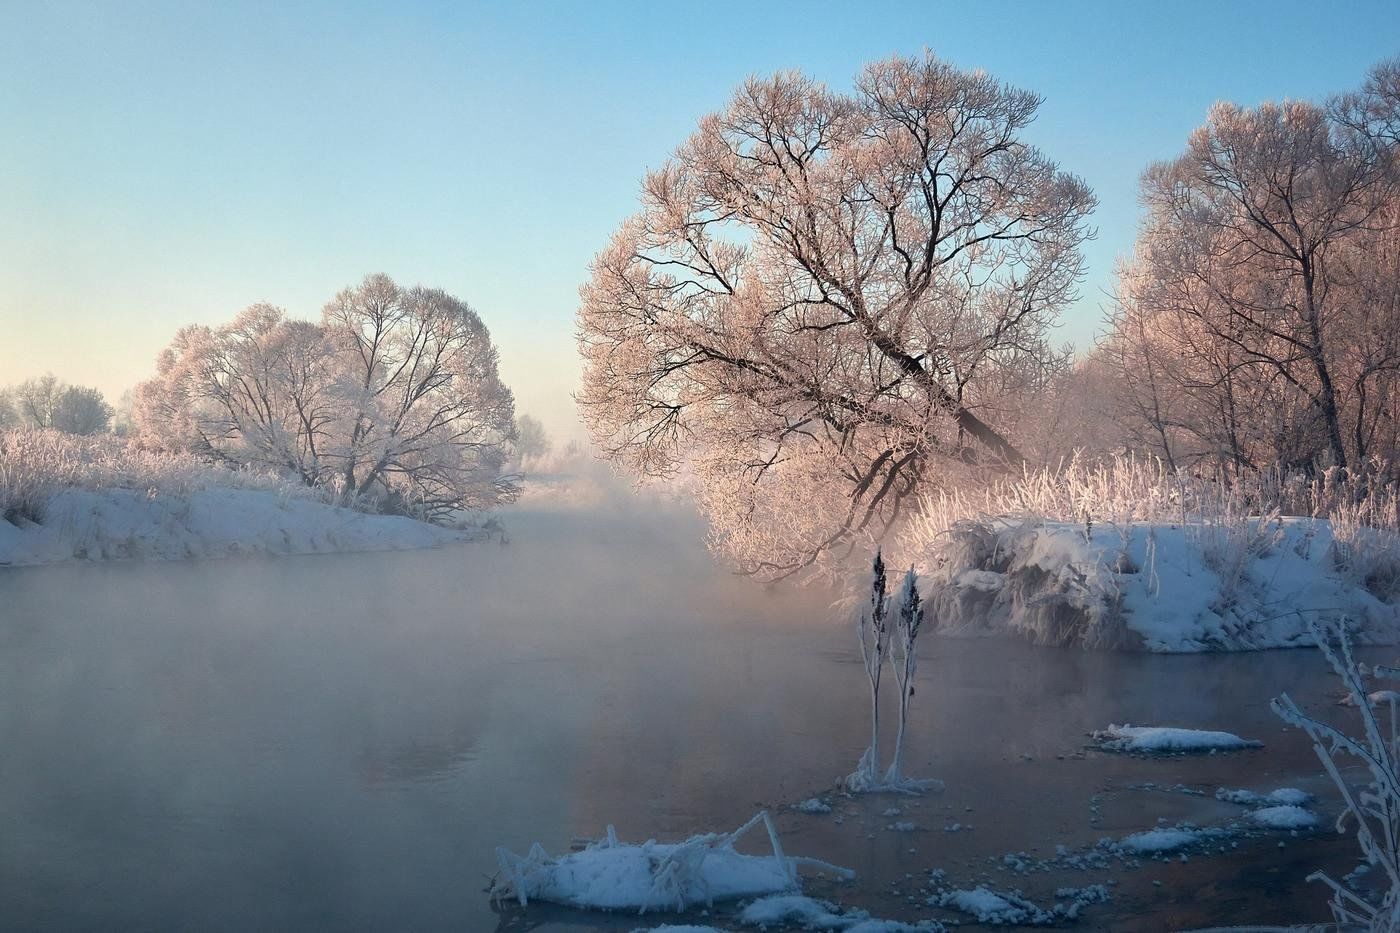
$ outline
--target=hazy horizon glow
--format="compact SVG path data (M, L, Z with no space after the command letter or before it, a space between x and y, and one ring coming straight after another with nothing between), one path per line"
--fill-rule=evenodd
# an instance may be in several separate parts
M50 371L66 381L97 386L112 400L152 372L156 355L185 323L221 323L252 302L266 300L311 318L334 293L373 272L445 289L471 303L490 327L520 412L537 415L558 436L574 431L570 393L577 380L573 315L589 260L635 205L639 182L747 75L795 67L843 89L866 60L923 49L1045 95L1031 140L1090 184L1101 201L1081 299L1065 316L1064 339L1086 347L1096 331L1116 258L1130 250L1138 211L1136 178L1149 163L1178 153L1213 101L1319 97L1358 86L1369 66L1400 51L1400 5L1362 2L1326 22L1302 3L1178 4L875 4L707 5L703 8L622 4L207 5L0 2L0 257L0 386Z

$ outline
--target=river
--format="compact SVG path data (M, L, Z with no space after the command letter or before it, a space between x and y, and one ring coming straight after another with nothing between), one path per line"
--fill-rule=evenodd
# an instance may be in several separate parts
M1226 853L1105 871L1015 874L991 863L1011 851L1042 855L1182 819L1211 824L1240 815L1210 795L1215 787L1299 786L1318 793L1327 822L1337 806L1304 739L1271 716L1267 700L1286 688L1301 702L1339 718L1320 656L1306 651L1172 657L1041 648L1005 639L925 639L905 770L944 779L947 791L918 800L834 797L837 814L813 817L790 809L851 770L867 740L867 689L850 625L831 610L831 591L763 586L732 576L703 549L701 523L680 504L619 497L592 508L522 508L505 517L510 540L402 553L49 567L0 571L0 927L25 930L476 929L634 929L638 918L493 907L483 892L500 845L522 852L537 841L556 852L612 823L624 840L735 828L762 806L775 811L788 851L855 867L857 882L814 885L814 893L905 920L934 914L910 898L927 870L941 867L959 887L991 882L1043 901L1057 885L1115 881L1113 901L1088 909L1082 927L1155 930L1210 924L1326 920L1325 890L1302 879L1315 866L1344 872L1354 864L1354 841L1334 834L1248 838ZM1221 728L1266 742L1260 751L1150 760L1087 750L1087 732L1116 722ZM1204 789L1206 796L1132 787L1147 782ZM890 806L918 829L891 831Z

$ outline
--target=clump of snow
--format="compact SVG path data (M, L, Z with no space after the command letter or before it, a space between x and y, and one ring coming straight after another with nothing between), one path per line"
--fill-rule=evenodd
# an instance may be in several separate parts
M796 805L795 809L808 814L823 814L832 812L832 807L828 804L819 798L813 797L805 800Z
M746 925L763 927L795 925L807 930L844 931L848 933L943 933L944 925L928 921L913 925L888 920L874 919L865 911L857 910L842 911L831 903L799 895L778 895L761 898L747 905L739 915L740 922Z
M1069 887L1059 889L1054 893L1058 902L1049 908L1043 908L1022 896L1019 891L998 891L984 886L968 889L946 891L928 897L928 905L957 911L975 918L977 922L990 925L1031 926L1052 926L1067 920L1077 919L1085 906L1108 901L1111 897L1106 886L1099 884L1079 888Z
M1131 834L1117 843L1120 849L1133 853L1149 855L1178 850L1198 843L1208 835L1206 831L1188 828L1160 828Z
M799 891L798 867L804 866L822 869L849 880L854 873L813 859L785 856L775 828L766 811L762 811L733 833L696 835L680 843L661 844L651 840L639 845L619 843L611 825L606 838L572 854L551 858L538 843L523 857L501 848L496 851L500 870L490 889L493 899L514 898L524 907L532 899L575 907L614 910L684 909L695 904L712 905L714 901ZM761 823L766 827L772 852L765 856L743 855L734 848L738 840Z
M1010 893L999 892L980 886L974 889L950 891L935 897L931 902L935 906L956 910L974 917L978 922L997 925L1035 925L1053 922L1053 915L1021 897Z
M400 516L373 515L331 505L314 497L291 495L279 490L211 486L177 494L150 495L147 491L121 488L99 489L68 488L53 493L45 502L42 523L17 518L17 523L0 519L0 565L29 565L74 560L215 558L247 554L291 554L424 548L479 537L479 532L448 529Z
M1300 806L1292 805L1278 805L1252 811L1248 816L1255 822L1272 829L1296 829L1311 828L1317 824L1317 816Z
M898 832L913 832L918 828L916 823L911 821L898 821L892 824L892 829Z
M1223 801L1251 807L1259 807L1277 805L1304 806L1313 799L1312 795L1298 788L1280 788L1263 795L1248 790L1219 788L1215 793L1216 798Z
M1110 751L1153 754L1187 752L1209 752L1263 747L1261 742L1244 739L1229 732L1166 727L1138 727L1126 725L1110 725L1107 729L1094 732L1091 736L1102 749Z

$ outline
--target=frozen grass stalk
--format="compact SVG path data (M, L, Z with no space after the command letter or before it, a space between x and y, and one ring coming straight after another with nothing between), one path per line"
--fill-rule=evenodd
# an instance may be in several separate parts
M893 758L885 777L886 784L899 784L902 778L901 774L902 752L910 703L914 692L913 679L917 665L916 642L923 621L924 610L919 593L916 574L912 568L906 573L901 591L900 604L891 640L891 662L900 691L898 728Z
M1355 737L1305 714L1285 692L1270 703L1276 715L1307 733L1322 764L1343 798L1345 809L1336 824L1341 833L1352 823L1366 863L1383 871L1386 888L1377 901L1367 900L1321 871L1308 876L1308 880L1321 880L1333 890L1331 908L1338 927L1388 933L1400 932L1400 776L1397 772L1400 744L1394 699L1388 700L1389 723L1383 728L1351 649L1350 638L1343 624L1325 626L1311 621L1310 628L1325 657L1343 683L1360 716L1361 736ZM1342 756L1350 756L1366 766L1370 782L1355 789L1341 775ZM1375 675L1400 680L1400 669L1376 667Z
M886 569L881 552L876 551L871 582L870 610L859 615L856 631L870 688L871 708L871 740L855 771L846 777L843 785L852 792L878 792L887 791L914 793L941 788L941 781L910 778L902 776L902 753L917 664L916 647L924 616L924 609L917 583L917 576L912 568L906 574L901 588L898 608L892 611L888 597ZM879 699L883 667L887 659L893 669L900 693L898 727L893 758L882 780L880 776L879 733L880 728Z
M879 753L878 746L880 717L879 712L879 696L883 667L890 640L886 570L881 553L877 550L873 564L871 582L870 610L858 616L857 635L862 659L870 686L871 706L871 740L856 769L846 780L847 788L856 791L871 790L878 784Z

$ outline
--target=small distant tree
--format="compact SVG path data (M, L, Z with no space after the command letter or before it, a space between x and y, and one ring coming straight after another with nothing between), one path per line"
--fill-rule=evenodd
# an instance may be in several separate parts
M58 379L51 374L46 375L24 381L10 390L10 396L20 421L24 426L32 428L53 428L54 415L65 387Z
M78 435L90 435L106 432L109 428L114 410L105 400L101 392L93 388L77 386L68 386L60 394L52 416L52 427L63 432Z
M548 455L552 448L552 442L540 421L532 416L525 413L516 419L516 433L515 450L520 457L542 458Z
M8 390L0 390L0 430L8 429L18 425L21 421L10 400L10 394Z
M67 385L50 373L18 384L4 394L9 404L0 403L0 426L4 426L7 415L17 423L30 428L59 430L69 434L89 435L107 431L113 413L101 392L93 388Z

